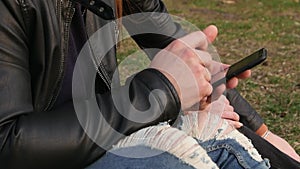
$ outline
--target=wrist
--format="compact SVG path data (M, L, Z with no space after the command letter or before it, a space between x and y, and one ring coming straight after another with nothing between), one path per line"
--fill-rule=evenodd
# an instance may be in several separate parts
M267 130L261 137L265 139L266 139L271 132L270 130Z
M268 130L269 131L267 126L264 124L263 124L258 128L260 129L257 129L255 133L258 135L263 137L266 133L267 135Z

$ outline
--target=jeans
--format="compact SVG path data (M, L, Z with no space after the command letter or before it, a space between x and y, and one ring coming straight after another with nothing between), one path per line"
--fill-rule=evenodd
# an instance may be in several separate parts
M193 167L189 165L184 163L176 157L166 152L164 152L160 150L152 149L148 147L144 146L134 146L136 147L131 147L118 149L111 152L109 152L103 157L87 168L88 169L144 169L194 169ZM139 155L143 156L148 153L148 157L140 158L133 158L117 155L120 154L129 154L133 152L137 153L134 155ZM153 156L149 154L157 154Z
M108 153L103 157L85 169L195 169L194 167L186 163L169 153L154 149L144 146L137 146L131 147L118 149ZM218 145L210 146L208 154L211 158L218 166L220 168L237 169L241 168L250 169L250 168L257 169L269 169L267 162L258 162L252 159L247 156L241 155L245 152L239 150L238 146L233 144L228 145L228 144L221 143ZM132 158L124 156L119 156L118 154L122 153L129 154L133 152L142 155L145 153L153 153L158 155L141 158ZM211 168L218 169L213 167Z
M242 139L237 139L241 142L239 142L232 138L220 139L213 139L203 142L200 141L187 136L186 138L188 141L182 139L185 135L179 131L171 128L163 128L162 130L158 129L155 134L155 137L150 137L150 139L141 141L140 135L136 135L133 137L123 141L122 146L117 147L107 152L107 154L86 169L89 169L147 169L169 169L173 168L180 169L210 168L215 169L220 168L237 169L241 168L250 169L269 169L269 164L267 160L261 160L256 150L247 144L243 144ZM180 142L173 138L175 135L180 138ZM164 131L164 134L159 135L160 131ZM199 149L193 149L195 146L199 146ZM169 147L164 150L161 150L165 147ZM146 131L146 133L150 133L152 131ZM186 142L188 144L183 144L182 142ZM173 142L168 140L176 140ZM147 141L151 144L146 144ZM157 145L162 146L157 148ZM136 137L138 141L134 140ZM166 143L163 146L162 143ZM168 135L170 133L173 135Z
M249 156L249 153L253 154L257 152L252 152L244 149L238 142L232 139L227 139L225 140L210 140L199 144L206 150L208 154L211 158L218 166L220 168L237 169L235 168L256 169L266 169L270 167L267 159L261 162L256 161L256 160Z

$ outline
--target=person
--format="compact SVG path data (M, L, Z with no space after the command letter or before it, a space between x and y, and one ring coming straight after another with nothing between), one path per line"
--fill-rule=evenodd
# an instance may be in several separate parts
M52 2L44 1L4 1L0 2L1 14L0 25L1 35L0 98L1 149L0 162L4 168L82 168L100 158L107 151L96 144L86 133L77 118L72 100L72 72L75 65L76 58L87 39L87 32L94 32L105 22L85 9L81 9L73 2L66 0ZM154 119L146 119L147 123L140 123L131 121L121 116L114 106L110 94L112 73L116 67L115 52L113 48L97 67L100 71L95 82L97 102L106 121L108 121L111 127L120 133L127 135L145 127L164 121L175 120L182 105L188 107L195 100L200 100L210 93L209 80L204 65L200 65L197 77L203 79L198 81L196 86L204 86L198 96L191 97L189 101L182 102L179 92L171 84L165 74L154 69L147 69L136 75L131 82L131 101L134 105L143 109L149 105L146 99L149 95L150 89L157 88L167 94L163 98L168 106L164 109L162 114ZM137 35L133 37L142 48L165 48L175 39L167 36L157 36L151 39L152 35ZM139 9L124 3L124 10L133 13L137 10L146 9L152 11L167 12L161 1L145 1L136 3ZM114 18L109 8L101 2L91 3L88 7L92 11L96 9L89 7L96 5L100 15L105 19ZM157 20L161 23L168 22L165 31L178 37L184 34L178 26L167 19ZM108 137L114 137L100 132L98 136L103 144L114 145ZM234 88L236 78L227 84ZM86 22L87 31L83 31L85 27ZM87 19L83 20L82 15Z
M142 129L121 140L103 157L95 163L87 168L89 169L106 168L108 169L119 168L189 168L267 168L268 161L263 161L258 153L245 136L240 133L232 126L220 117L222 112L233 112L233 107L229 103L225 96L221 96L218 100L211 102L204 110L198 111L188 111L183 114L177 123L171 127L165 124L156 125Z

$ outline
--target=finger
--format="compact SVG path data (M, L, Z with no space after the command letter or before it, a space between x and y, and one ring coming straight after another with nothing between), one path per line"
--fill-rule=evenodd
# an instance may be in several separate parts
M230 89L235 88L238 84L238 78L236 77L231 78L228 82L227 80L226 87Z
M225 102L226 105L224 110L227 111L229 111L234 112L234 108L230 105Z
M200 101L200 110L202 110L206 109L208 105L212 105L209 103L211 103L209 95L210 96L212 92L212 90L213 90L211 85L208 83L209 84L206 88L205 86L205 97L203 97Z
M247 78L251 76L251 70L247 70L237 76L237 78L242 79L243 79Z
M238 114L232 111L224 111L221 116L224 120L225 119L236 121L239 121L240 118Z
M206 105L202 106L203 107L199 109L203 111L201 112L206 112L206 113L210 111L212 104L205 102L204 104ZM201 101L200 104L201 106Z
M200 61L200 63L205 65L205 67L209 67L207 68L211 67L212 62L212 58L210 54L207 52L200 50L194 50L195 53L198 57Z
M212 43L216 38L218 34L218 30L216 26L215 25L211 25L209 26L203 30L204 34L206 35L209 42L210 43Z
M243 125L242 123L230 120L227 120L228 123L232 126L237 129L241 128Z
M200 64L194 64L192 65L191 66L190 71L194 73L194 78L196 79L197 83L201 85L201 84L206 83L209 83L210 86L211 77L211 73L210 72L204 65ZM185 75L184 73L183 75ZM204 84L206 85L208 84ZM201 90L203 90L202 88Z
M211 105L209 101L208 103L208 97L205 98L200 101L199 111L200 110L209 110L210 108L209 104L210 105Z
M238 78L242 79L247 78L251 76L251 70L246 70L246 71L240 74L236 77L231 78L229 81L227 81L226 87L230 89L235 88L238 84Z
M203 90L207 91L205 93L205 97L207 97L211 95L213 91L213 89L210 83L208 82L207 81L205 88Z
M223 70L227 70L230 66L229 64L222 64L223 68Z
M215 75L215 78L219 78L220 79L224 77L225 77L226 71L227 66L220 62L213 60L211 60L211 63L209 69L211 72L214 77Z
M195 31L197 32L193 32L185 36L180 39L179 40L186 44L189 47L193 49L197 49L206 50L208 46L208 40L205 34L201 31Z
M218 87L214 88L213 87L213 92L209 98L211 102L218 100L222 95L226 89L226 86L223 84L219 85Z
M204 68L205 72L204 75L205 79L209 82L211 81L211 74L209 70L205 67Z
M222 95L223 101L224 99L225 104L227 104L227 107L231 107L234 108L230 105L230 101L225 97L227 96Z

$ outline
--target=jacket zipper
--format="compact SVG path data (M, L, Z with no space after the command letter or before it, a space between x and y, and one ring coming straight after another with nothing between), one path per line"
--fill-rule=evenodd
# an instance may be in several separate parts
M98 65L96 64L98 68L97 67L97 71L99 75L105 83L108 89L111 90L111 86L110 84L112 83L104 67L101 62L102 61L97 61L99 62ZM114 35L115 44L117 44L119 35L119 31L117 23L115 20L112 21L114 25ZM117 50L115 45L115 51ZM98 70L100 69L101 71Z
M44 110L49 110L54 104L59 94L60 86L59 86L61 83L64 76L64 70L66 57L65 54L68 49L68 45L69 31L70 26L75 10L72 6L73 3L70 1L66 2L68 3L67 9L68 9L67 15L65 23L63 21L64 39L64 43L62 44L66 45L62 47L63 51L62 52L62 58L60 62L59 73L56 84L56 89L54 89L54 93L50 99ZM95 64L97 72L102 80L103 80L109 90L111 90L111 81L104 67L100 61L97 65L97 61L95 59ZM63 0L60 0L60 2L57 1L57 7L58 5L56 12L57 16L59 16L59 21L62 22L62 14ZM114 23L114 27L115 41L116 43L118 40L119 34L119 30L117 22L115 20L115 16L114 14L114 19L112 22ZM95 56L93 52L92 50L92 54ZM89 44L89 40L88 38L88 42ZM116 52L116 47L115 50Z
M60 85L64 76L64 69L65 65L66 55L65 55L68 48L69 31L72 19L75 12L75 9L71 6L73 6L73 3L71 1L67 1L67 10L66 14L61 12L64 4L63 0L60 0L60 2L56 1L57 3L57 8L56 13L58 17L59 15L59 22L61 22L63 27L63 40L62 53L61 51L62 56L60 61L59 72L56 83L55 83L56 88L54 90L53 94L50 98L48 103L47 104L44 109L45 111L50 109L54 104L59 94L60 89ZM66 15L66 19L65 22L62 20L62 16L63 14Z
M91 44L90 43L89 38L88 41L93 57L93 61L95 65L95 69L96 69L98 74L103 81L106 85L106 86L110 91L111 89L111 83L112 83L101 61L102 60L98 60L94 52ZM114 20L110 21L114 24L114 39L115 44L117 44L119 36L119 27L117 22L116 21L116 17L115 15L113 16ZM115 47L115 51L117 51L116 45Z

